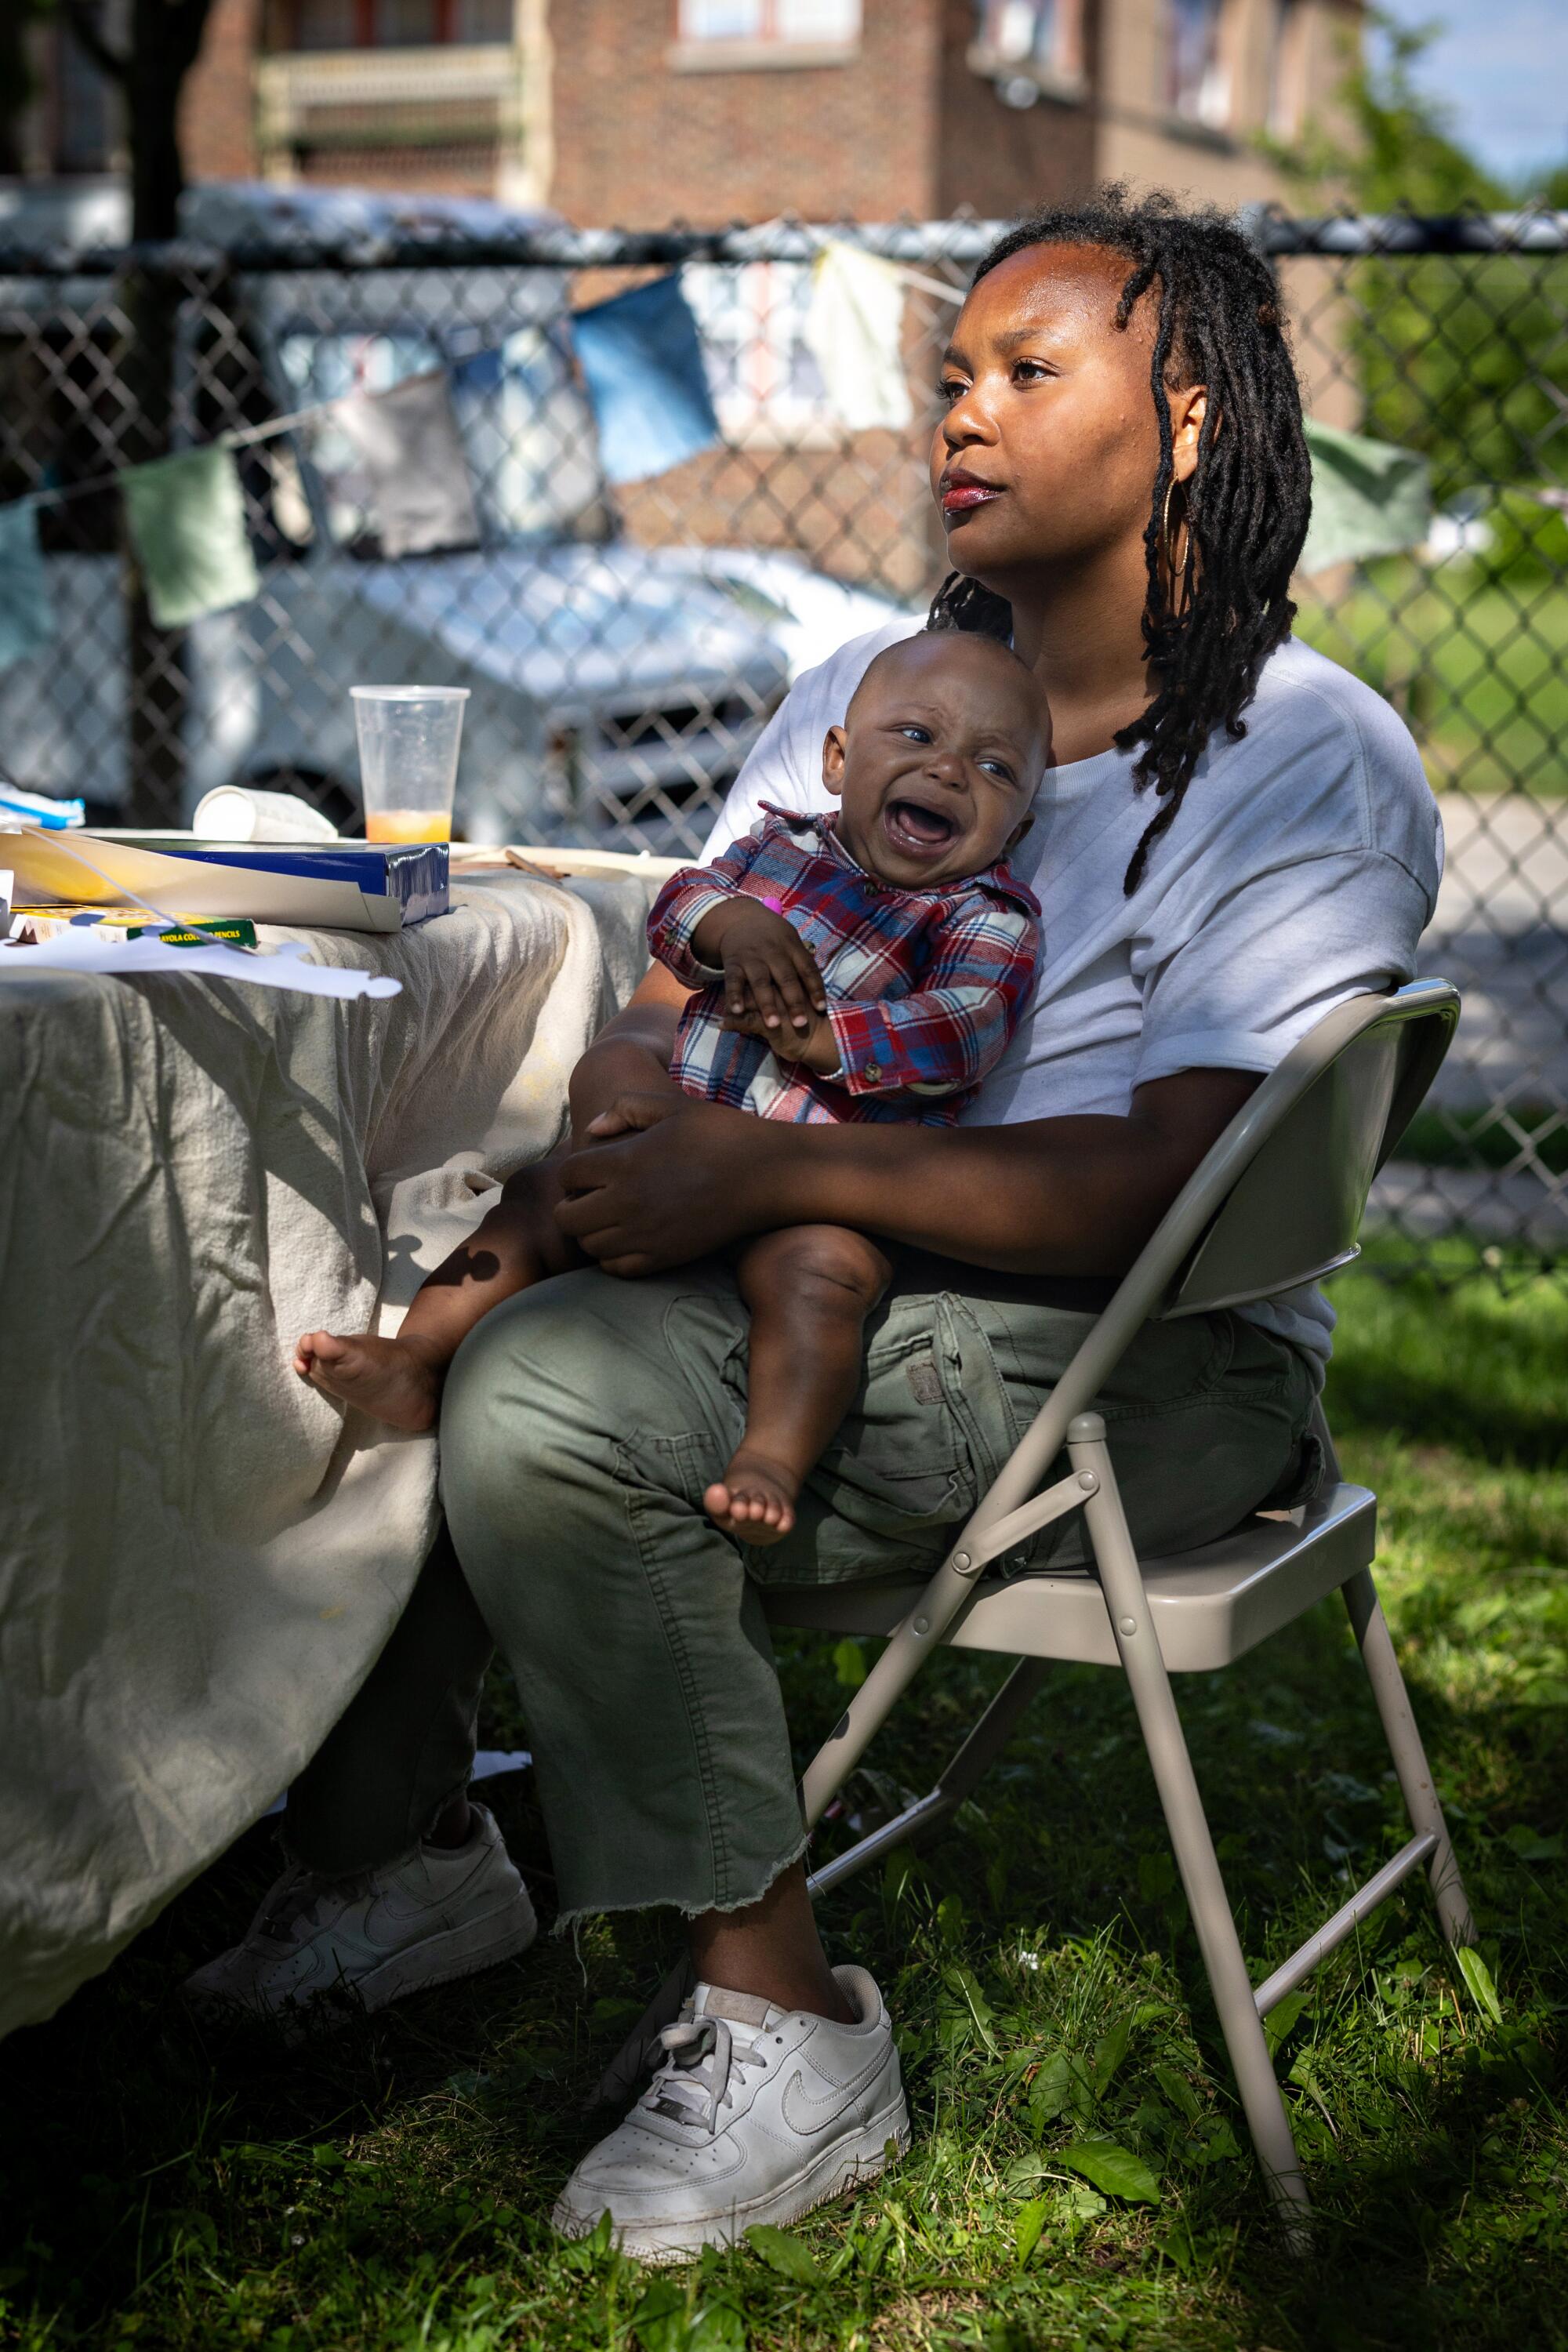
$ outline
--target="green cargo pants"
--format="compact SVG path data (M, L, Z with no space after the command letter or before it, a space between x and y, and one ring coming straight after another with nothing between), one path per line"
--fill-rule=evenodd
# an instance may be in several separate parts
M795 1531L769 1551L742 1549L704 1519L700 1499L741 1437L746 1389L747 1319L728 1266L712 1261L639 1283L587 1271L556 1278L500 1306L468 1337L449 1374L441 1425L443 1501L464 1579L440 1546L381 1661L291 1797L287 1835L299 1859L337 1874L406 1852L468 1776L475 1702L493 1634L520 1685L564 1917L630 1906L735 1907L755 1899L804 1846L788 1738L760 1591L763 1583L844 1580L939 1564L953 1525L970 1512L1079 1343L1092 1318L1058 1306L896 1287L869 1323L863 1387L808 1484ZM1231 1313L1147 1325L1100 1399L1132 1531L1146 1548L1170 1549L1218 1537L1273 1492L1288 1470L1313 1405L1313 1371L1300 1352ZM1004 1569L1083 1559L1077 1518L1049 1528Z

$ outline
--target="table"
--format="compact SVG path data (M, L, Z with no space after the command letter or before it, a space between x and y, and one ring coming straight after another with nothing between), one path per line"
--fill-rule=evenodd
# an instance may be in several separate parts
M647 905L667 865L628 859L562 885L516 873L455 873L451 914L394 937L299 932L312 957L395 975L400 995L341 1003L223 982L38 974L0 989L0 2032L48 2015L267 1808L309 1759L380 1653L428 1546L437 1516L435 1442L372 1425L298 1381L289 1364L293 1339L309 1327L392 1329L424 1275L477 1223L496 1184L560 1139L572 1063L644 969Z

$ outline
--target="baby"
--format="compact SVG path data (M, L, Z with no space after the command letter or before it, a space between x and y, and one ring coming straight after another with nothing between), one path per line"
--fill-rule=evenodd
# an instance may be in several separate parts
M1003 1052L1029 998L1038 946L1038 903L1001 862L1023 835L1048 751L1048 716L1034 677L1007 646L982 635L946 632L903 639L877 656L824 748L824 784L841 803L837 814L812 817L773 809L710 866L683 868L665 885L648 919L651 952L693 991L679 1028L670 1075L686 1092L780 1120L952 1122ZM864 1324L890 1279L889 1260L869 1236L835 1226L805 1226L762 1234L736 1252L737 1282L751 1316L747 1416L740 1446L703 1501L715 1523L751 1546L775 1543L793 1528L799 1488L847 1410L859 1381ZM446 1370L464 1335L502 1297L589 1260L556 1227L557 1161L514 1176L474 1235L425 1283L394 1339L309 1333L297 1343L295 1370L331 1393L405 1429L432 1425Z

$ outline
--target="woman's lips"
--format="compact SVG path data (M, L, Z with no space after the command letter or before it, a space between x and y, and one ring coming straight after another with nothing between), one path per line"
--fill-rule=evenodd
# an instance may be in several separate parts
M1000 487L959 473L944 478L941 486L940 503L944 517L954 517L967 513L994 501L1003 494Z

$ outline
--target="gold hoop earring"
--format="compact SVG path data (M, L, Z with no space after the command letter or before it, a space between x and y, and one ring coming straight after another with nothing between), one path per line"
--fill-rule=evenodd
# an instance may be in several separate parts
M1185 488L1173 476L1167 486L1163 505L1160 530L1160 553L1171 587L1172 612L1177 620L1184 615L1191 600L1195 548L1190 516L1186 516L1186 541L1179 572L1175 554L1175 536L1172 522L1172 502L1178 487L1183 488L1184 508L1186 503Z

